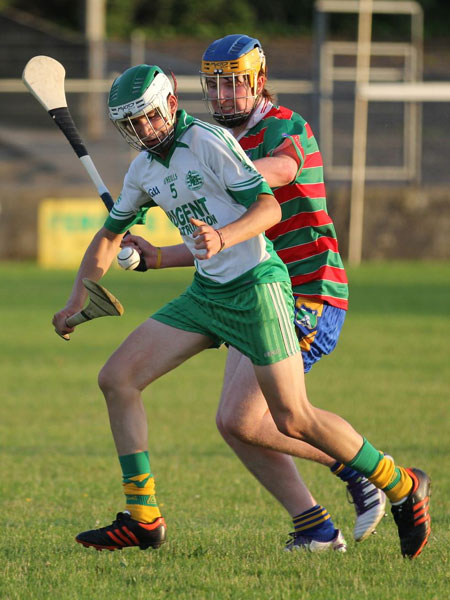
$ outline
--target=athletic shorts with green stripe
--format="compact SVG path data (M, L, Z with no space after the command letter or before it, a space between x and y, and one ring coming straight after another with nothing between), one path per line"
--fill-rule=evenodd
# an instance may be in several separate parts
M198 333L210 338L212 342L211 347L218 347L223 343L233 346L257 365L266 365L275 363L301 352L293 323L294 307L290 282L277 282L261 283L246 286L229 294L213 294L206 291L197 277L193 282L182 295L167 304L150 317L175 328Z

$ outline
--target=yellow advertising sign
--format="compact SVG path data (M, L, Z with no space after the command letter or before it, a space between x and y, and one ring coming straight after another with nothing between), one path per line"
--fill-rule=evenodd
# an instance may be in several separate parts
M47 268L74 268L78 267L86 249L94 234L98 231L105 221L107 214L106 210L98 199L68 199L45 199L40 203L38 218L38 262L40 266ZM146 224L133 226L132 230L134 234L142 236L156 246L178 244L182 241L178 230L170 221L160 207L155 207L148 211L146 217Z

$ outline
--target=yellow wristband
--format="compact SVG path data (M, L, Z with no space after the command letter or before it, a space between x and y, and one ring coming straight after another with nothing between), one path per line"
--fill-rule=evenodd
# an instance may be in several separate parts
M221 231L218 228L216 231L219 237L221 246L218 252L218 253L222 251L223 250L225 246L225 242Z
M162 252L160 247L158 247L156 248L157 252L157 256L156 263L154 268L158 270L161 266L162 258Z

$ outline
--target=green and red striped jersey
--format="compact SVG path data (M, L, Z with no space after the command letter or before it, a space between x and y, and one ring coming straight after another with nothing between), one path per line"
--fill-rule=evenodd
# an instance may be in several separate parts
M288 268L292 283L294 294L328 302L330 304L344 309L348 309L348 282L338 247L338 243L333 222L327 210L322 157L310 126L300 115L284 107L268 103L258 107L249 121L249 128L236 138L250 159L254 160L272 155L273 151L289 139L297 152L299 168L295 179L292 183L272 190L282 209L282 220L266 232L266 236L272 241L275 249Z

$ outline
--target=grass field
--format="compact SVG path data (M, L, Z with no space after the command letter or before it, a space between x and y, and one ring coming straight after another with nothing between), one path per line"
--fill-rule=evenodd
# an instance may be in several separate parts
M50 322L52 314L63 305L71 287L73 272L43 272L32 265L0 264L1 346L0 376L2 384L0 431L2 479L1 490L0 599L50 599L305 600L442 600L449 597L450 503L449 415L450 365L450 263L370 264L350 271L351 307L337 351L313 368L307 380L312 403L339 412L380 448L406 466L419 466L430 472L433 480L433 531L424 553L414 562L402 558L391 513L379 526L377 535L357 546L352 540L353 509L346 501L344 485L324 468L310 463L297 463L318 501L326 506L350 543L347 554L288 554L281 551L291 525L288 515L246 472L216 432L214 420L226 350L205 352L154 384L145 394L150 426L150 454L157 483L158 498L168 523L169 543L158 551L97 552L74 543L74 536L83 529L106 524L123 508L120 470L109 431L105 407L96 384L97 371L120 340L157 307L183 289L191 276L187 269L143 274L112 272L103 280L125 305L125 316L81 325L68 343L55 336Z

